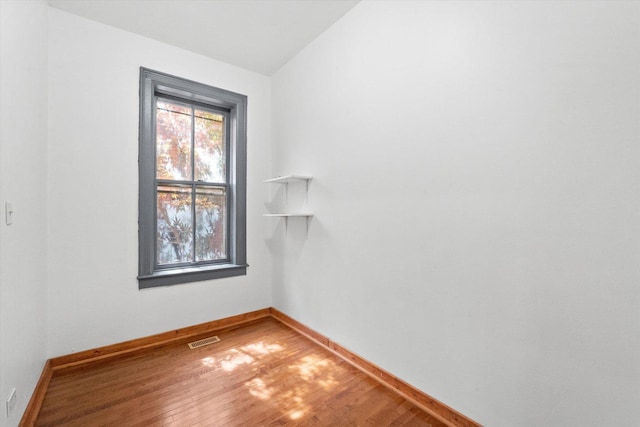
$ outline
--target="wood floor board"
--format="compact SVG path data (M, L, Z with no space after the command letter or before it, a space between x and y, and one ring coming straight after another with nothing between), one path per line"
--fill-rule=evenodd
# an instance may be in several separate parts
M245 325L214 332L222 341L190 351L184 341L148 350L144 353L133 352L113 360L105 359L90 365L73 364L71 368L53 372L34 426L91 426L106 425L129 426L225 426L345 425L407 425L440 427L444 425L417 406L396 394L339 357L273 318L265 317Z

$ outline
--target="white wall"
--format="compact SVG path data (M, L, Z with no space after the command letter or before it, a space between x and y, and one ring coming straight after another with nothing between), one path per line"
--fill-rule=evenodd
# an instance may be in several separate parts
M50 357L144 336L271 306L270 276L271 272L270 257L264 239L266 226L261 215L265 212L263 179L269 175L270 139L270 82L269 78L203 57L183 50L50 8L49 53L49 136L48 180L51 184L48 193L48 286L49 290L48 351ZM249 268L247 276L139 291L137 282L138 124L138 78L140 65L149 68L248 95L248 183L247 244Z
M47 70L46 36L47 32L47 6L45 1L2 1L0 3L0 201L1 205L0 244L0 426L16 426L32 393L43 366L46 353L45 325L46 315L46 208ZM17 391L17 403L10 417L6 416L5 402L14 387ZM13 226L5 225L5 201L12 201L15 211Z
M316 213L306 240L303 222L272 226L274 306L487 426L640 426L640 63L640 2L430 2L364 1L273 76L273 173L313 173L307 206ZM289 189L289 203L294 209L305 205L301 191ZM273 190L274 208L284 203L283 190Z

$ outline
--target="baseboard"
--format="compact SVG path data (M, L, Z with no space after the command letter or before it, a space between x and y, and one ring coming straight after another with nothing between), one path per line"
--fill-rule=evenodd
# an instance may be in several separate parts
M317 332L274 308L270 308L271 316L322 346L400 395L409 400L443 422L453 427L482 427L482 425L467 417L434 398L400 379L344 347L332 341L327 337Z
M33 393L28 403L19 425L21 427L33 426L34 425L38 415L52 376L53 372L51 365L51 361L47 360L43 368L41 375Z
M21 427L31 426L35 423L52 376L57 371L78 368L94 363L121 358L139 352L168 345L194 337L227 328L240 326L265 317L272 317L310 339L354 366L448 425L454 427L482 427L481 425L398 378L319 333L274 308L267 308L251 312L142 338L58 357L47 360L40 378L20 423Z
M138 352L171 344L175 342L229 327L241 325L251 321L270 316L270 308L263 309L175 330L146 337L75 353L51 359L52 369L57 370L95 362L106 359L110 360L114 358L127 356L134 352Z

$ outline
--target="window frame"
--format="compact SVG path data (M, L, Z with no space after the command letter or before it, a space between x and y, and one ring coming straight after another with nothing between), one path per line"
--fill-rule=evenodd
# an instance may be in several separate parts
M246 262L246 160L247 96L149 69L140 66L139 155L139 214L138 223L139 245L139 267L137 279L140 289L245 275L248 266ZM227 248L229 261L205 263L195 262L188 265L183 264L173 267L165 265L157 266L157 206L156 202L158 181L156 174L156 99L159 97L217 110L225 110L228 115L229 144L227 148L228 200L228 223Z
M225 258L216 260L179 262L168 264L160 264L156 258L154 265L156 270L176 269L182 266L196 266L218 264L229 264L231 260L228 249L228 237L231 236L230 221L229 223L231 200L229 169L230 159L230 129L229 110L199 103L190 102L161 94L155 94L153 101L153 116L158 118L158 103L162 101L191 109L192 129L191 155L192 159L191 170L192 180L182 179L158 178L156 173L155 177L156 195L161 192L160 187L189 188L192 201L192 221L194 225L196 220L195 201L198 195L198 188L222 188L225 195L225 250L226 254ZM195 166L193 162L195 138L194 131L195 118L194 114L196 110L209 112L224 117L225 171L224 182L201 181L195 179ZM196 256L195 248L197 243L195 237L193 241L194 257ZM154 250L157 255L157 237L154 241L156 246ZM157 160L157 144L154 153ZM157 229L157 215L155 221ZM157 137L157 131L153 134ZM157 138L153 140L157 143ZM157 163L155 171L157 173Z

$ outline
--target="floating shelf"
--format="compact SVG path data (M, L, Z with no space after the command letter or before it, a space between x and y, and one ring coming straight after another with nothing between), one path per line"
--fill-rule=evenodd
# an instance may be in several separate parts
M285 184L285 203L288 199L289 183L303 181L306 185L305 189L306 191L305 196L308 202L308 196L309 184L312 179L312 176L300 175L290 175L280 176L266 180L263 182L268 183Z
M313 213L275 213L271 214L263 214L263 216L270 217L313 217Z
M313 216L313 213L275 213L273 214L263 214L263 216L268 217L275 217L284 218L285 222L285 233L288 229L288 222L289 218L306 218L306 231L308 235L310 221Z
M294 175L287 175L285 176L281 176L265 180L264 182L267 183L282 183L287 184L291 182L298 181L306 181L308 186L308 181L312 180L312 176Z

